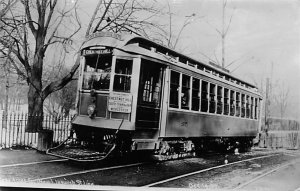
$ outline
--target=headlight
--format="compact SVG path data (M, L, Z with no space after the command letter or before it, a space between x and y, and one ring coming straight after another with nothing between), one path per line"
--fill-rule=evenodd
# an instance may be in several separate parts
M95 113L95 108L97 107L93 104L91 105L89 105L87 111L88 114L90 118L93 118Z

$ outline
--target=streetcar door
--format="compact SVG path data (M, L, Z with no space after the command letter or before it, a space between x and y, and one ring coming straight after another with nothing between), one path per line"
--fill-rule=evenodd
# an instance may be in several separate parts
M142 59L141 64L140 80L139 84L138 101L137 105L136 124L136 128L159 129L159 124L160 116L162 88L163 78L163 74L166 67L161 64Z

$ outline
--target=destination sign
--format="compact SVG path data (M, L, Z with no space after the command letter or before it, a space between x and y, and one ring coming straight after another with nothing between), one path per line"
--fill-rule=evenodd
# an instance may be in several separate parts
M91 34L87 36L86 37L86 41L94 38L101 37L110 37L120 40L122 39L120 34L113 33L109 32L98 32L96 33Z
M112 92L114 93L110 93L108 101L108 110L112 112L118 112L127 113L131 113L132 103L132 95L130 94L122 93Z
M101 54L99 55L104 54L110 54L112 53L112 49L93 49L91 50L84 50L82 51L82 55L88 55Z

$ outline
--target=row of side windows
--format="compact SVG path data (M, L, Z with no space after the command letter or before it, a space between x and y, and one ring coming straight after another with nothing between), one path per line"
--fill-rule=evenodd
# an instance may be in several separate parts
M217 65L212 62L209 64L213 66L206 66L200 63L192 61L187 58L180 56L176 53L171 51L171 52L167 49L160 47L156 47L152 46L148 43L139 42L138 45L138 46L151 51L155 52L159 54L165 55L171 58L177 62L183 63L202 71L206 72L230 82L234 83L238 85L249 89L253 89L254 87L236 79L229 76L224 73L230 72L229 71L223 68L220 69L224 71L223 72L219 72L219 71L212 69L219 66Z
M227 88L202 80L177 72L171 70L170 89L170 96L169 105L171 108L175 108L187 110L203 112L226 115L254 119L258 119L258 109L259 102L258 98L253 97L243 93L231 90Z

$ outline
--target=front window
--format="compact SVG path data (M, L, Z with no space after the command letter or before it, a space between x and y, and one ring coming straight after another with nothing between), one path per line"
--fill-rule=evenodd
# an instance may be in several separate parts
M113 89L114 91L123 92L130 92L131 79L132 71L132 60L117 59L116 62L115 73Z
M85 90L90 90L92 89L104 91L108 91L110 82L110 78L112 61L112 56L110 55L87 55L89 56L85 56L85 65L84 69L83 80L82 89Z

